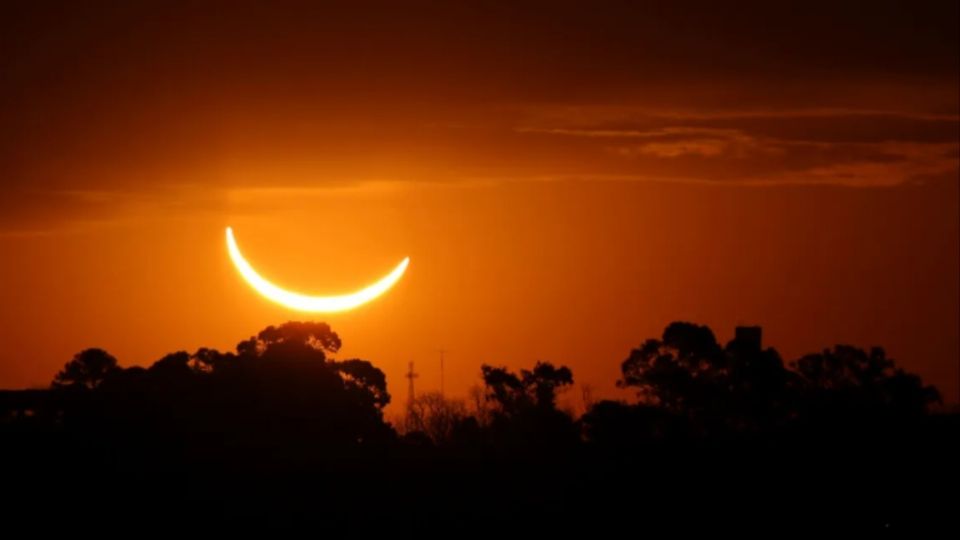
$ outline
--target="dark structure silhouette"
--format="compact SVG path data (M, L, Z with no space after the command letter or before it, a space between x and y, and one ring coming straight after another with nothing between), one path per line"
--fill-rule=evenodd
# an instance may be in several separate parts
M366 360L331 358L341 347L340 337L325 323L291 322L262 330L227 353L211 349L170 353L148 367L122 367L105 350L89 349L78 353L55 377L49 390L0 391L0 439L8 516L82 524L109 507L108 525L139 522L237 524L242 522L395 525L401 516L425 527L527 525L540 532L583 526L598 534L619 529L629 515L643 529L817 529L829 525L862 530L932 526L948 518L951 499L935 495L938 486L957 480L958 416L930 412L939 399L936 390L900 368L877 347L868 351L841 345L785 363L774 349L763 347L760 327L737 328L733 340L722 346L708 327L686 322L671 323L659 338L645 340L622 361L619 386L636 392L636 401L596 401L579 419L557 407L558 395L574 385L572 370L543 361L519 372L484 364L475 405L430 392L412 398L401 426L385 422L383 409L391 400L384 373Z

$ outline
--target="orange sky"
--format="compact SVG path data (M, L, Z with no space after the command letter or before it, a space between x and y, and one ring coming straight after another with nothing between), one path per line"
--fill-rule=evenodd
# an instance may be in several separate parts
M957 30L955 2L912 7L892 2L848 8L761 6L735 18L707 4L686 8L604 6L576 9L464 8L351 11L347 8L295 6L267 11L246 4L226 11L128 7L104 11L26 7L14 9L3 23L0 158L4 195L0 203L0 318L5 346L0 355L0 387L43 386L73 353L90 345L107 348L125 365L150 363L168 351L210 346L226 349L268 325L307 318L260 299L232 270L223 242L223 227L232 225L246 257L270 280L307 293L343 292L367 284L410 255L409 272L388 295L353 312L323 317L344 339L343 357L363 357L385 369L395 401L405 399L405 363L416 361L421 390L439 387L439 349L446 349L447 391L460 395L477 382L481 362L525 368L540 359L564 364L597 395L613 395L620 362L632 348L676 319L707 323L726 341L736 324L761 324L767 341L790 359L832 344L883 345L902 365L940 387L948 403L958 402L960 343ZM579 407L579 391L566 398Z

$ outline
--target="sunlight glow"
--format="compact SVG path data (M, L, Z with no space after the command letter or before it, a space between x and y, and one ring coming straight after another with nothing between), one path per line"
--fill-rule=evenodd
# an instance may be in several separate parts
M283 289L260 276L244 258L237 245L231 227L226 227L226 239L228 251L233 264L244 279L253 289L268 299L290 309L304 312L329 313L347 311L364 304L378 297L388 290L402 277L409 263L409 256L400 262L391 272L376 282L360 290L348 294L332 296L313 296L305 295Z

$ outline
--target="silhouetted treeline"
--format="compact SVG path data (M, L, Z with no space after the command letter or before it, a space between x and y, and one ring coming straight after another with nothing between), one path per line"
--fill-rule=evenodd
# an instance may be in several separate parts
M439 534L458 523L530 525L542 531L582 525L596 532L630 523L637 529L762 528L769 525L802 530L828 524L861 529L910 528L937 524L955 498L934 496L936 485L957 480L958 416L929 413L940 398L935 389L895 365L882 350L838 346L785 363L774 349L762 347L760 328L738 328L734 339L722 346L708 327L683 322L671 323L660 338L646 340L623 360L618 386L635 392L636 400L593 402L579 418L558 407L558 395L574 386L571 369L545 362L518 371L482 365L478 387L467 400L427 392L406 403L403 419L388 423L382 411L391 400L384 373L367 360L333 360L342 342L327 324L290 322L240 342L233 353L207 349L167 354L148 368L122 366L101 348L81 351L56 375L49 391L0 391L0 441L9 484L7 509L39 520L48 513L67 522L85 519L94 506L109 505L118 518L149 519L165 514L172 523L198 520L237 524L245 520L346 524L361 518L384 525L401 518Z

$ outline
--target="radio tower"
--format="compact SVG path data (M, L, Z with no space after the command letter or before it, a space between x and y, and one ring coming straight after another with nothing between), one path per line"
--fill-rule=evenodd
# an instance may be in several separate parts
M412 406L414 399L415 395L414 388L414 379L419 376L414 371L414 363L411 361L408 366L408 371L405 376L409 380L408 393L408 407Z

